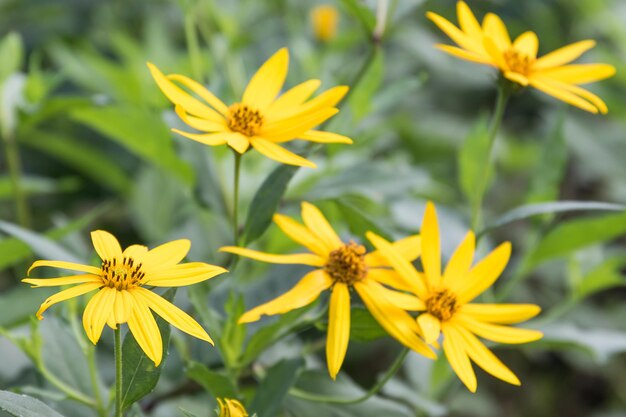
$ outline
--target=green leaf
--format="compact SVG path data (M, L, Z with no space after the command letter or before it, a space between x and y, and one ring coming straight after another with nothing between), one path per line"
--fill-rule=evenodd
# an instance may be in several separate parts
M384 56L381 48L377 48L372 51L373 55L371 63L363 75L355 89L351 93L349 98L350 106L353 111L355 121L359 121L369 113L372 107L373 97L379 88L383 80L385 67L384 62Z
M23 395L16 394L8 391L0 391L0 409L15 417L63 417L63 416L42 402L34 398Z
M251 243L260 237L271 224L272 218L277 209L290 181L298 169L298 167L287 165L281 165L272 172L264 181L256 192L250 205L244 228L243 239L243 244L246 245Z
M20 70L23 61L24 49L22 40L19 34L15 32L9 32L0 42L0 85L4 82L7 77Z
M601 263L586 274L574 289L576 297L583 298L600 291L617 286L622 286L626 285L626 279L621 271L626 265L626 257L619 255L608 259Z
M212 370L200 363L192 361L189 365L186 373L188 377L199 383L211 395L217 398L235 398L237 395L236 389L229 378L223 374Z
M536 247L529 259L527 268L548 260L554 258L565 255L579 249L615 238L626 232L626 213L619 213L596 217L575 219L561 223L547 234Z
M19 285L21 286L16 286L2 293L2 300L0 303L0 328L9 328L27 322L28 318L34 315L37 306L49 296L58 291L56 288L43 288L35 290L30 288L24 284Z
M80 187L81 181L75 177L65 177L58 179L26 176L22 178L21 184L24 194L30 196L50 194L72 192L77 191ZM0 201L12 199L14 194L13 189L13 184L11 180L8 176L0 176Z
M237 363L241 354L246 333L246 326L239 324L238 321L245 311L245 305L243 296L232 291L226 301L225 310L227 316L221 336L220 346L221 346L226 363L231 365Z
M97 108L83 108L75 109L70 116L75 120L97 131L103 135L115 141L136 155L174 174L189 185L193 182L193 173L188 165L179 159L174 151L172 138L168 128L158 115L139 107L127 106L109 106Z
M300 370L304 365L304 360L300 358L286 359L279 362L270 369L260 385L249 407L250 411L256 413L260 416L276 416L281 408L283 401L289 390L294 384Z
M490 166L489 162L490 156L490 148L488 120L483 115L474 125L471 131L462 144L458 154L458 161L459 183L464 194L472 206L474 210L479 210L475 207L481 200L486 190L485 173L485 167ZM486 175L492 175L490 170Z
M11 223L0 220L0 230L19 239L28 245L33 251L37 255L46 259L57 259L77 263L81 263L84 261L58 243L44 235L34 232Z
M159 379L164 362L167 356L170 334L170 326L166 321L157 316L156 319L163 342L163 361L159 367L155 367L153 361L147 357L130 332L128 332L124 339L122 349L122 408L125 410L144 397L154 389ZM171 302L176 292L176 288L167 290L162 297Z
M350 325L350 339L355 341L366 342L376 340L388 336L387 332L385 331L366 308L356 307L351 310Z
M341 0L341 3L348 12L359 21L363 28L363 29L368 36L372 34L376 23L376 18L372 10L367 7L357 0Z

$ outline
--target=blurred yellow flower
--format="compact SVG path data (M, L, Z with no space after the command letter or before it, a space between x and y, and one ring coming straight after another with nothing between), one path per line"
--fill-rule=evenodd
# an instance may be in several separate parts
M418 335L421 331L415 321L405 310L414 310L423 304L414 296L389 289L385 285L390 285L401 289L410 288L413 284L404 280L402 276L389 269L389 264L377 251L367 254L364 247L353 242L346 243L342 242L319 209L310 203L302 202L302 215L304 225L287 216L276 214L274 220L281 230L293 240L309 249L312 253L280 255L266 253L239 247L224 247L219 250L266 262L284 264L303 264L318 268L307 274L288 292L245 313L240 319L240 323L256 322L263 315L282 314L309 304L318 298L323 290L331 290L326 351L328 370L334 380L341 367L347 350L350 332L350 289L356 290L367 308L386 331L404 345L429 358L435 358L434 354ZM420 236L412 236L391 244L407 263L417 258L420 252Z
M217 399L219 406L219 417L248 417L248 413L246 411L244 407L238 400L225 398L223 399L219 398Z
M470 230L450 259L443 273L441 271L440 237L437 217L434 205L428 202L421 229L422 245L421 259L424 271L420 273L389 242L369 231L368 238L400 275L414 283L415 294L421 299L420 314L417 320L427 343L435 343L443 332L443 350L452 368L470 391L475 392L477 383L470 359L490 374L511 384L520 385L519 379L474 335L496 342L516 344L534 341L542 337L542 332L501 325L517 323L532 318L540 312L540 307L530 304L479 304L470 302L492 285L505 268L511 254L511 244L507 242L500 245L482 260L472 267L475 248L475 236Z
M497 15L489 12L484 18L481 26L465 2L459 1L457 5L457 12L460 28L435 13L429 12L427 16L460 47L437 45L439 49L462 59L495 67L500 71L505 78L524 87L531 86L567 103L592 113L607 113L608 109L605 103L596 95L580 87L579 85L609 78L615 74L615 67L607 64L568 64L596 45L594 40L585 40L568 45L538 58L538 38L534 32L528 31L522 34L512 42L506 27Z
M322 4L313 8L310 13L310 18L314 34L317 39L323 42L327 42L333 39L336 35L339 18L339 14L337 10L334 6L327 4Z
M57 303L94 291L99 290L89 301L83 314L83 326L88 337L95 345L100 338L105 323L116 330L118 324L128 323L129 329L146 355L158 366L162 358L162 341L160 332L151 310L160 316L172 325L193 336L213 344L211 338L194 319L182 310L143 286L164 287L174 287L192 285L228 271L221 267L197 262L179 264L187 254L190 248L190 241L185 239L173 241L159 246L151 250L141 245L131 245L123 251L115 237L107 232L98 230L91 233L93 245L102 262L100 267L61 261L41 260L34 262L28 271L29 275L34 268L47 266L83 272L83 274L56 278L39 279L27 278L21 280L35 287L57 286L79 284L51 296L45 300L36 315L41 320L45 310Z
M266 157L287 164L300 166L315 167L314 163L287 150L278 144L298 139L322 143L353 143L350 138L334 133L312 129L337 113L336 105L348 91L347 86L338 86L330 89L309 100L312 94L319 88L321 81L315 79L306 81L279 95L287 75L289 56L287 49L282 48L266 61L251 79L245 90L241 101L228 106L199 83L183 75L177 74L164 75L152 62L147 64L159 88L175 106L177 114L189 126L205 133L189 133L174 129L174 131L190 139L213 146L226 144L240 154L245 153L251 146ZM203 100L197 99L181 88L176 83L190 90Z

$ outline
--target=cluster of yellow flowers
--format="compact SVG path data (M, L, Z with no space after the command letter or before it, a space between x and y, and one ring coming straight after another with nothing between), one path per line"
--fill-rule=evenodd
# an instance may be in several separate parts
M367 238L375 250L368 253L362 242L342 241L318 208L303 201L301 214L303 223L281 214L274 215L274 222L285 234L309 251L296 254L271 254L237 246L222 247L223 251L265 262L284 264L303 264L314 268L284 294L245 313L239 323L257 322L263 315L280 314L309 305L326 290L330 291L326 353L329 376L336 378L346 355L350 333L351 298L356 294L382 327L401 344L426 357L434 359L441 339L443 351L452 368L470 391L475 392L477 384L471 361L501 380L517 385L521 382L477 337L500 343L525 343L541 338L541 332L508 326L534 317L541 309L533 304L488 304L472 302L494 283L504 270L511 254L511 243L503 243L481 260L474 263L476 237L470 230L442 271L439 226L434 204L427 203L419 234L392 243L369 231ZM148 66L157 85L173 104L180 119L201 134L173 130L192 140L212 146L227 145L240 155L252 148L277 162L299 166L316 167L312 162L280 145L296 139L322 143L353 143L349 137L315 128L338 112L337 105L348 91L346 86L335 87L311 98L322 82L309 79L281 94L287 74L289 57L287 49L279 49L252 77L240 101L227 105L197 82L181 74L164 75L153 63ZM37 312L39 318L53 304L98 290L90 299L83 314L84 330L94 344L98 342L105 324L114 329L125 322L147 356L158 366L162 359L162 340L152 312L188 334L211 343L211 338L193 318L146 287L174 287L194 284L226 272L224 268L199 262L181 263L191 247L188 240L173 241L149 250L143 245L132 245L123 250L115 237L98 229L91 234L94 247L102 261L100 267L48 260L37 261L29 268L54 267L82 272L78 275L47 279L26 278L22 281L37 287L79 284L49 297ZM565 65L593 46L594 41L582 41L537 58L538 42L534 32L525 32L512 43L504 23L495 14L488 14L480 25L466 4L458 2L459 28L440 16L430 12L427 16L459 46L439 45L440 49L458 57L497 68L504 79L524 87L529 85L587 111L606 113L607 107L601 99L577 85L610 77L615 71L612 66L603 64ZM234 400L219 401L221 415L247 416L243 406ZM336 18L320 10L314 19L336 23ZM423 268L419 271L413 263L419 257ZM319 38L328 38L330 33L324 32Z

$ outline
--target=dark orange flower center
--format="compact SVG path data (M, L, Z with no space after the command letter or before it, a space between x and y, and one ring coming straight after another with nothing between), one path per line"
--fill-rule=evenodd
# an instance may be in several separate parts
M141 271L142 264L140 263L135 264L135 261L129 257L124 257L121 263L117 262L117 259L108 260L104 260L101 267L102 275L101 275L104 285L121 291L138 286L145 273Z
M426 301L426 307L428 313L442 321L449 320L454 314L459 307L455 295L447 289L434 291Z
M364 246L351 242L331 252L330 252L327 263L323 269L336 281L342 282L350 285L363 279L367 274L367 267L365 261L365 256L366 250Z
M264 122L264 118L259 111L241 103L235 103L229 107L229 113L227 119L227 123L230 130L234 132L238 132L248 137L255 136L260 130Z
M504 54L504 58L510 70L517 73L527 76L529 74L532 67L536 59L525 54L513 48L509 48Z

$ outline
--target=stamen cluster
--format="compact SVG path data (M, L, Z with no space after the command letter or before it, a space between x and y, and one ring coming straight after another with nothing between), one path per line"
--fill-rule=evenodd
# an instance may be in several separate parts
M446 289L434 291L430 297L426 301L426 306L428 313L442 321L449 320L454 314L458 308L456 297L452 292Z
M135 264L135 261L129 257L124 257L122 263L118 264L117 259L113 258L112 260L104 260L101 267L102 273L101 277L105 286L119 290L119 291L128 289L137 286L145 275L145 273L141 271L142 263Z
M535 63L535 58L529 56L519 51L514 48L511 48L504 52L504 58L510 70L517 73L524 75L528 75L529 74L533 64Z
M260 130L265 120L259 111L241 103L237 103L229 106L229 114L227 120L228 127L232 131L241 133L246 136L251 137L256 135Z
M361 280L367 276L367 267L365 261L365 256L366 250L364 246L351 242L337 249L330 252L327 263L324 268L327 273L336 281L342 282L346 284L352 284Z

